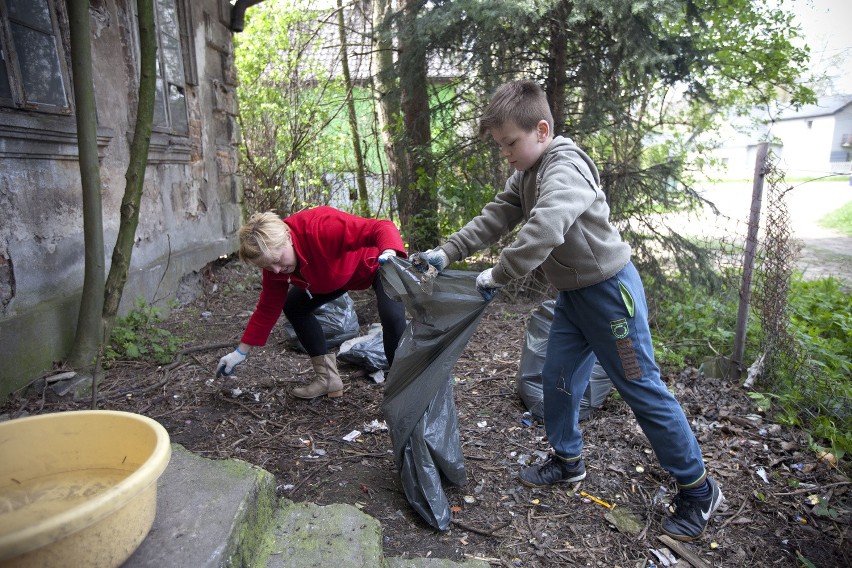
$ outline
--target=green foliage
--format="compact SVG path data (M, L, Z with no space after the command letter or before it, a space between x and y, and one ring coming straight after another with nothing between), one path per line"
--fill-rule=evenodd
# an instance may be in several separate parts
M852 382L852 295L843 291L842 284L838 279L830 277L822 279L808 281L798 278L793 280L789 297L790 307L790 319L797 338L803 347L807 348L810 358L826 375Z
M852 201L849 201L838 209L830 213L820 220L819 224L824 227L837 230L849 236L852 236Z
M658 314L654 321L655 354L660 364L681 367L687 365L697 366L706 358L721 354L727 355L732 352L738 305L738 291L731 289L723 293L714 292L685 282L679 282L679 288L671 288L655 296ZM758 330L755 323L751 322L747 338L747 353L755 353L758 347Z
M169 331L159 326L162 322L160 311L157 307L147 304L143 298L138 298L136 304L136 308L125 316L117 318L105 354L105 362L114 361L119 359L153 361L159 364L165 364L171 362L180 348L180 338L176 337Z
M339 75L332 72L340 52L333 44L323 45L322 26L333 12L316 10L310 2L276 0L261 4L249 11L245 31L235 36L235 59L240 81L238 92L242 138L240 165L243 171L246 206L250 211L275 209L283 215L307 205L329 204L344 176L356 170L345 111L346 90ZM370 109L358 114L368 117L372 116L369 92L354 93L357 109ZM376 162L375 150L366 157Z
M852 452L852 416L848 408L852 393L852 295L844 291L839 280L833 278L805 281L800 276L793 279L788 297L788 314L794 350L776 354L768 377L761 386L761 392L749 392L750 396L760 411L770 413L778 423L801 427L816 439L828 445L838 458ZM680 286L654 295L657 309L653 330L657 360L660 365L679 367L697 364L706 358L732 353L737 310L738 294L733 289L723 294L709 292L681 281ZM754 361L760 353L762 332L757 318L751 317L748 324L745 361Z

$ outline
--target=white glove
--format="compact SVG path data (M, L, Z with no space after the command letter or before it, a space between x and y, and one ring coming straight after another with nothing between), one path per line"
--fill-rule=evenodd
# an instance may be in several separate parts
M247 353L242 353L238 346L233 352L221 358L218 365L216 375L217 379L223 375L226 376L231 376L234 372L236 367L245 361Z
M397 256L396 251L392 249L385 249L378 258L378 263L381 265L385 264L391 258Z
M422 257L426 259L428 263L436 268L440 272L444 270L450 263L448 256L441 248L437 248L435 249L431 249L424 252L420 253Z
M502 286L495 282L492 275L493 268L488 268L480 273L477 277L476 282L476 288L486 301L493 298L495 291Z

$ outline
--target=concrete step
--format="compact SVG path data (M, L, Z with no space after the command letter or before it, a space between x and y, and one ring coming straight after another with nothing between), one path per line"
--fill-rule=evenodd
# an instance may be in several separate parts
M337 568L488 568L488 562L476 560L460 562L428 558L385 558L382 551L382 530L379 521L347 503L321 506L310 503L296 503L276 497L274 476L265 470L239 460L212 460L193 454L178 444L172 444L172 460L158 482L158 510L153 526L146 539L122 567L129 568L174 566L192 568L221 567L314 568L333 566Z

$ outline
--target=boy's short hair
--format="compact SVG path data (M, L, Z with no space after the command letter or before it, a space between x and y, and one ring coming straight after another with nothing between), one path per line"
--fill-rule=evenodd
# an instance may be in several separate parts
M242 261L253 263L263 257L270 256L270 249L278 249L292 242L289 228L278 215L272 212L254 213L238 232L240 244L239 251L239 256Z
M502 127L507 121L512 121L520 128L527 131L534 130L541 120L546 120L553 133L553 116L544 91L538 84L530 80L518 80L501 85L495 92L490 102L487 106L480 120L479 134L482 138L487 135L491 129Z

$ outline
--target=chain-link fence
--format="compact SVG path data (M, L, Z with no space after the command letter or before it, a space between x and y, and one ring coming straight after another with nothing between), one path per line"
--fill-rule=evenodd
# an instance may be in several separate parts
M786 196L792 188L784 179L784 173L774 165L774 156L770 155L763 170L767 195L764 219L765 229L761 244L761 251L754 291L753 315L760 321L760 374L755 377L754 387L768 393L784 393L785 404L795 409L796 417L805 428L812 431L822 422L831 422L838 432L848 434L852 428L852 406L849 395L848 377L832 377L821 362L812 358L805 345L794 337L790 317L790 301L791 282L799 254L799 244L794 238Z

